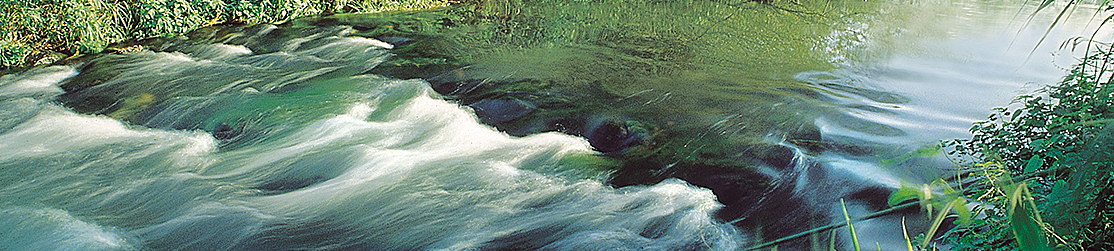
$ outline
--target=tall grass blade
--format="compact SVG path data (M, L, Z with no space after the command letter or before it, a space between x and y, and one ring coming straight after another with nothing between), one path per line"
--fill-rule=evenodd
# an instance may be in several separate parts
M1060 12L1054 20L1053 22L1046 30L1029 54L1030 58L1038 48L1043 42L1051 32L1052 29L1057 26L1059 22L1065 18L1065 14L1069 14L1071 9L1072 11L1078 2L1075 0L1070 0L1067 4ZM1055 0L1045 0L1046 4L1042 4L1042 7L1038 8L1033 14L1034 16L1038 12L1045 7L1047 7L1047 2L1052 2Z
M830 231L829 242L829 248L828 250L832 251L836 251L835 247L835 236L836 232L834 231Z
M925 233L925 237L922 241L920 248L922 250L926 249L933 238L934 235L942 224L943 221L946 217L948 212L952 210L956 203L961 203L960 200L954 200L946 204L944 208L940 210L936 217L933 218L933 224L931 225L929 230Z
M1047 239L1043 236L1041 227L1042 223L1031 194L1024 183L1006 186L1010 193L1007 211L1009 215L1010 223L1010 228L1014 234L1019 245L1019 249L1025 251L1037 251L1050 250Z
M854 248L855 251L861 251L860 248L859 244L857 240L857 235L849 217L848 211L847 210L843 199L841 198L840 202L842 207L846 222L851 234Z
M1095 41L1095 38L1101 29L1096 29L1091 35L1087 42L1085 53L1087 55L1091 55L1091 49L1092 45ZM1098 26L1099 28L1106 26L1114 17L1114 13L1103 20ZM1083 61L1080 65L1084 68L1080 71L1085 71L1087 64L1091 57L1083 57ZM1105 72L1105 68L1106 64L1103 64L1103 67L1097 72ZM1096 10L1096 17L1101 10ZM1096 45L1096 50L1101 51Z
M1026 27L1030 25L1037 14L1046 8L1052 5L1055 1L1056 0L1041 0L1041 2L1037 9L1032 12L1028 17L1024 25ZM1023 30L1022 28L1022 30L1018 30L1018 37L1020 37L1020 35ZM1023 4L1028 5L1029 1L1027 1ZM1012 47L1013 43L1014 42L1011 42L1010 47Z
M903 216L902 219L902 225L903 235L905 239L905 241L907 245L907 250L910 251L914 251L909 237L905 222L905 218Z
M1052 5L1055 1L1056 0L1043 0L1042 2L1034 12L1034 13L1030 15L1030 19L1031 19L1035 16L1037 12L1039 12L1044 9Z

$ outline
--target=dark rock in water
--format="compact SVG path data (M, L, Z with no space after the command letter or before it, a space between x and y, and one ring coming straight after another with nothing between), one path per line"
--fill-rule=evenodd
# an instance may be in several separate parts
M590 144L599 151L604 152L612 152L621 149L623 144L629 136L624 125L614 121L607 121L589 131L587 137Z
M65 100L66 96L64 93L60 98L62 102L76 112L90 114L105 114L113 110L112 107L119 102L115 97L113 97L102 95L92 95L86 96L78 102L74 101Z
M814 124L805 124L800 126L795 130L791 130L787 136L787 140L802 141L810 141L817 142L824 141L819 127Z
M264 190L268 194L275 194L287 192L303 188L328 180L328 178L322 177L296 177L299 179L279 180L273 180L255 187L258 189ZM284 178L290 178L289 176Z
M230 140L234 138L240 134L239 130L234 129L226 123L220 122L212 129L212 133L215 138L223 141Z
M586 138L595 149L606 154L618 156L625 150L644 143L654 131L646 127L642 122L628 119L599 118L607 116L598 114L609 110L607 105L620 98L609 95L606 91L590 86L584 86L568 92L548 88L558 85L550 81L527 78L514 78L480 67L467 66L455 69L425 79L434 90L452 100L456 100L473 108L481 121L511 135L520 136L555 131Z
M593 147L600 152L609 153L618 152L626 149L636 144L644 135L640 135L632 126L624 122L609 119L599 123L600 124L591 127L585 136Z
M478 93L488 90L492 85L492 81L485 79L471 79L461 81L443 82L431 83L431 85L435 91L444 95L452 97L457 96L463 96L471 94Z
M423 79L430 83L430 85L435 91L452 99L462 100L468 103L476 102L482 100L498 98L516 92L508 90L514 86L536 81L538 80L519 78L511 78L503 76L488 76L482 67L465 66L443 72Z
M257 173L250 174L253 177L258 177L257 184L253 187L261 190L267 194L275 194L288 192L312 186L319 183L324 182L337 177L346 171L347 163L356 158L356 154L348 153L320 152L287 160L289 164L279 169L261 170Z
M529 114L525 116L530 118L511 121L516 125L509 125L510 123L499 124L495 125L497 129L511 135L521 137L539 133L550 132L560 132L572 135L582 135L576 132L582 129L583 122L581 118L574 117L552 118L544 118L538 119L532 118L533 114Z
M760 204L773 193L777 192L776 177L770 177L758 172L754 168L742 167L710 166L695 166L689 167L675 175L695 185L711 189L719 201L726 206L717 213L720 218L727 219L734 219L752 214L756 207L753 206Z
M562 220L554 223L542 225L531 229L525 229L498 236L493 239L482 244L477 250L536 250L543 249L545 246L573 233L575 230L569 227L576 225L570 220Z
M517 119L535 110L536 106L525 101L519 100L489 99L468 105L474 109L478 117L485 123L502 123Z
M716 212L716 217L728 221L741 218L754 217L760 213L777 212L783 212L778 210L766 210L766 212L755 212L762 209L761 205L768 204L769 198L791 198L793 189L792 185L784 185L781 180L785 178L778 174L765 173L751 165L740 163L731 164L725 163L708 164L679 162L664 167L652 160L634 160L627 162L612 175L608 183L614 186L647 185L656 183L668 178L676 178L684 180L693 185L710 189L716 195L717 200L725 206ZM780 205L785 205L792 202L783 202L779 201ZM772 215L760 217L779 218Z
M790 147L781 145L771 145L761 151L756 153L756 157L764 163L780 171L784 171L792 168L795 162L795 158L796 154L794 149Z

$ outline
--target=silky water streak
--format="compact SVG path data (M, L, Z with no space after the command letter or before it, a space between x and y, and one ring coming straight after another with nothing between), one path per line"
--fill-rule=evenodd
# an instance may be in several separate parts
M372 75L333 76L315 79L313 84L276 91L217 84L219 90L174 90L180 93L202 94L171 98L129 122L106 115L81 114L56 103L60 82L76 73L73 67L61 66L8 75L0 79L0 103L4 117L0 119L0 216L0 244L13 250L131 250L135 249L202 250L379 250L552 249L556 250L677 249L735 250L743 245L743 235L730 225L714 220L711 214L721 206L710 191L673 178L652 186L613 188L604 184L600 175L574 169L566 160L575 156L595 154L584 139L552 132L515 138L480 124L470 109L440 99L424 81L391 79ZM234 62L250 55L237 48L235 55L203 58L188 54L150 52L128 59L137 60L114 85L169 83L180 89L206 85L158 79L168 71L190 72L190 68L240 67L267 73L256 65L248 68ZM255 129L267 124L279 129L242 130L238 133L265 135L244 145L224 145L216 127L220 118L240 117L254 114ZM241 73L241 79L222 79L228 83L250 83L260 77ZM297 53L277 52L271 56L288 58ZM270 62L274 67L284 67L282 62Z

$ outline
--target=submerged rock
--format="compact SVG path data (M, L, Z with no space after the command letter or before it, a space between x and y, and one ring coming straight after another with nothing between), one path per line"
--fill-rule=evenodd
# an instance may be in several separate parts
M592 125L585 136L593 147L597 150L604 153L616 153L641 144L644 141L648 141L651 133L646 128L642 128L637 121L620 121L612 119L607 119Z
M152 94L143 93L136 96L124 99L121 103L121 107L108 114L109 117L117 119L129 119L137 113L146 109L155 102L156 98Z
M522 117L534 111L537 107L527 102L514 99L510 100L496 99L489 99L467 105L473 108L477 115L483 122L491 124L494 123L505 123Z

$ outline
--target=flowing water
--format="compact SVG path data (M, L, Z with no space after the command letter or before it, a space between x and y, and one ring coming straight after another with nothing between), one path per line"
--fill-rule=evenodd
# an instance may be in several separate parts
M843 219L839 199L846 199L852 217L884 209L888 192L903 183L929 183L953 168L942 156L905 154L936 140L967 137L968 126L1021 91L1056 82L1079 54L1057 48L1062 40L1096 30L1085 6L1053 30L1043 44L1033 49L1055 13L1038 14L1028 26L1025 20L1032 7L1020 2L957 1L896 3L833 2L772 8L763 5L712 1L584 3L544 1L535 5L494 5L472 10L472 17L424 13L328 18L274 25L208 27L183 37L140 41L135 52L97 55L0 76L0 250L520 250L524 249L583 250L736 250ZM860 241L890 250L902 248L901 216L907 217L912 231L924 231L923 214L914 209L856 224ZM841 249L850 246L848 233L838 229L782 244L785 249L828 248L829 237ZM1098 38L1111 39L1108 29Z

